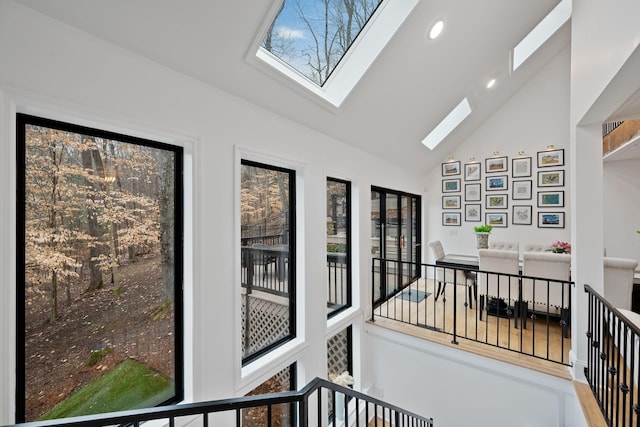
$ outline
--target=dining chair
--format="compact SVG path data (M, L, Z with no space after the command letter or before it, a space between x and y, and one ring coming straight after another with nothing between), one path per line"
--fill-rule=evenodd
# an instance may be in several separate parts
M501 310L511 305L515 307L516 303L520 301L519 288L519 253L516 251L497 249L479 249L479 271L477 275L477 279L480 298L479 300L480 320L482 320L482 312L485 308L485 301L489 304L488 300L490 297L497 306L497 310L496 314L501 314Z
M564 336L568 336L570 297L570 271L571 255L564 253L541 252L530 251L522 253L523 263L523 276L529 276L522 279L523 306L528 310L548 315L560 316ZM528 316L525 311L523 317Z
M444 294L447 283L453 283L460 285L467 286L468 288L469 308L473 308L473 300L477 298L477 291L476 276L475 272L464 270L445 267L436 267L436 280L438 283L438 287L434 299L437 300L441 294ZM440 240L430 241L429 244L436 260L444 258L446 254ZM473 290L475 297L472 299L472 290Z
M549 251L550 247L548 244L530 243L525 243L523 249L523 253L526 252L545 252Z
M518 252L519 250L519 243L517 242L501 241L491 241L490 240L488 249L492 249L509 250Z
M622 308L627 310L631 310L632 295L635 270L638 264L637 260L624 258L608 257L604 257L604 298L612 305L617 308Z

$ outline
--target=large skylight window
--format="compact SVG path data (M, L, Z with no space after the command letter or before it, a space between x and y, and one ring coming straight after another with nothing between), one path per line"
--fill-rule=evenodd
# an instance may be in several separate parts
M274 18L265 28L256 57L299 85L321 97L335 107L339 107L344 100L415 6L419 0L392 1L388 0L283 0L277 9L272 11Z
M291 66L320 87L324 84L380 4L383 0L284 0L279 12L262 41L262 47Z

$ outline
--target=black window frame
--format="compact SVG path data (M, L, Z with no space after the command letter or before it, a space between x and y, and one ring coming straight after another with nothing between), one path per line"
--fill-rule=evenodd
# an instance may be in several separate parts
M353 302L352 298L353 292L353 280L352 273L353 269L352 260L352 193L351 182L347 180L330 177L327 177L327 182L331 181L336 183L345 184L346 188L347 209L346 210L346 227L347 231L346 246L347 284L347 292L346 290L347 301L345 305L335 310L328 312L327 317L329 319L346 310L353 306Z
M289 323L290 327L289 334L247 356L242 356L242 366L245 366L261 358L275 349L296 338L297 334L296 315L297 317L296 266L296 232L297 226L296 219L296 170L251 160L245 159L240 159L241 166L257 167L276 171L278 172L287 173L289 181L289 215L288 219L289 227L288 243L289 247L288 256L289 257L287 274L289 298ZM239 219L242 224L242 218Z
M26 129L28 125L39 126L94 137L165 150L174 153L174 230L174 270L175 278L173 291L174 295L174 340L173 352L175 394L155 406L163 406L178 403L184 399L184 270L184 190L183 167L184 151L183 147L95 128L75 124L22 113L16 113L16 260L16 397L15 418L17 423L25 422L26 412L26 376L25 367L26 323L25 296L26 200Z

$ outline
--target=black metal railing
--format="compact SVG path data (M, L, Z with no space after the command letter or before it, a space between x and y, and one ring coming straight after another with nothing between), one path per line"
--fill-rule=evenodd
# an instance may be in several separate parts
M640 382L640 329L623 314L589 286L585 285L585 291L588 295L588 322L586 335L588 348L587 363L584 373L606 421L609 426L637 426L640 422L640 393L638 389Z
M288 278L289 266L288 245L274 245L254 244L253 246L241 248L242 265L241 278L241 285L250 294L254 291L259 291L279 296L289 297L289 283ZM343 253L327 253L328 287L327 303L334 311L349 304L348 298L349 292L349 285L347 263L347 255Z
M190 426L226 425L247 426L249 421L244 418L245 411L255 408L267 408L261 411L262 419L256 419L255 412L250 424L267 427L280 424L274 423L273 416L279 405L291 405L293 417L289 425L306 427L327 425L328 416L326 403L331 399L334 407L342 410L331 416L333 425L356 425L408 427L426 427L434 425L433 420L405 410L364 394L316 377L302 390L205 402L126 411L114 413L26 423L15 425L23 427L69 427L73 426L96 427L119 425L139 426L145 422L153 420L163 420L173 427L179 421L188 422ZM343 399L344 405L337 404L336 399Z
M571 347L570 333L571 294L574 282L519 275L512 275L474 269L454 268L431 264L420 264L379 259L375 258L372 265L373 287L373 307L372 322L377 316L452 335L452 343L457 344L459 339L465 339L570 366L569 351ZM445 278L451 283L445 283L437 278ZM387 285L382 289L381 283Z

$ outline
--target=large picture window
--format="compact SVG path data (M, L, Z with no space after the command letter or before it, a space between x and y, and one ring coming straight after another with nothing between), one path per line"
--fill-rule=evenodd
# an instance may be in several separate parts
M241 164L241 245L242 271L241 275L243 364L246 364L277 346L295 337L295 171L254 162L243 160Z
M17 208L17 421L44 420L154 406L179 401L183 395L182 339L183 222L182 211L182 148L138 138L20 114L17 118L18 187Z

